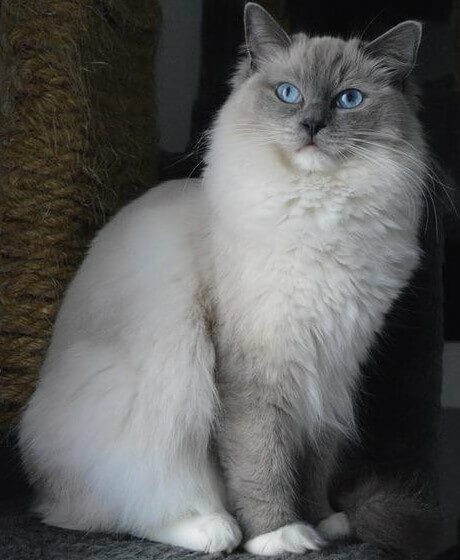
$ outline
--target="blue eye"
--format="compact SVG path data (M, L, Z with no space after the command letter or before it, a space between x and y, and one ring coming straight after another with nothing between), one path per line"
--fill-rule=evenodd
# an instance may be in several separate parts
M301 94L297 87L289 83L283 83L278 85L276 89L276 94L279 99L285 103L294 104L299 102L301 98Z
M346 109L350 109L356 107L362 103L363 99L363 95L360 90L356 89L347 89L338 94L336 98L336 105L340 108Z

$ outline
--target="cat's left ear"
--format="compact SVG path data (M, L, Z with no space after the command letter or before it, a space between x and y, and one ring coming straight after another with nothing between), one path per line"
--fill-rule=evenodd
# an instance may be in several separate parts
M246 45L253 65L257 66L258 62L269 59L277 50L288 48L291 41L289 36L283 29L267 11L259 5L253 2L249 2L245 5L244 18Z
M416 62L417 54L420 45L422 34L422 27L421 23L412 20L408 20L397 25L382 35L370 42L363 45L365 52L381 60L394 76L400 79L405 78L412 70Z

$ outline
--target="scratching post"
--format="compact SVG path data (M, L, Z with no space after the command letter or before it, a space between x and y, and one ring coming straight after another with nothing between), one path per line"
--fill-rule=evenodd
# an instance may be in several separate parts
M3 0L1 12L0 91L0 201L1 223L0 268L0 424L4 426L15 418L34 388L39 368L49 341L53 321L64 289L81 261L89 241L98 227L122 204L155 181L155 143L153 77L153 59L160 18L158 0Z

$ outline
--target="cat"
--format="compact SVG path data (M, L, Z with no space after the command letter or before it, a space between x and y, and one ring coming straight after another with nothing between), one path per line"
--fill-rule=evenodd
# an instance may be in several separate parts
M36 510L45 523L71 529L116 531L204 552L230 551L241 544L253 554L272 555L322 548L335 539L353 535L384 544L387 521L398 531L398 518L369 508L365 512L368 529L360 531L360 509L334 512L327 496L340 442L358 438L353 406L361 367L389 309L410 278L420 259L418 233L427 168L427 149L417 114L417 92L410 78L421 37L421 24L406 20L371 42L297 34L289 36L261 6L251 2L245 6L246 49L232 79L232 91L212 125L202 178L161 184L124 208L96 236L83 263L64 295L38 385L20 420L19 441L25 467L37 490ZM405 534L395 540L404 548Z

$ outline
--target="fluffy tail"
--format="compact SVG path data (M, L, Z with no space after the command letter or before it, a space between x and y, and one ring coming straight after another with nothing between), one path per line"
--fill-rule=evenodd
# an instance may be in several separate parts
M432 557L437 550L442 530L441 516L438 508L427 501L424 497L424 492L413 484L404 484L393 481L386 482L373 475L348 492L344 493L338 500L340 508L347 513L350 523L357 538L365 542L376 544L382 548L400 553L403 558L418 559L424 559Z

